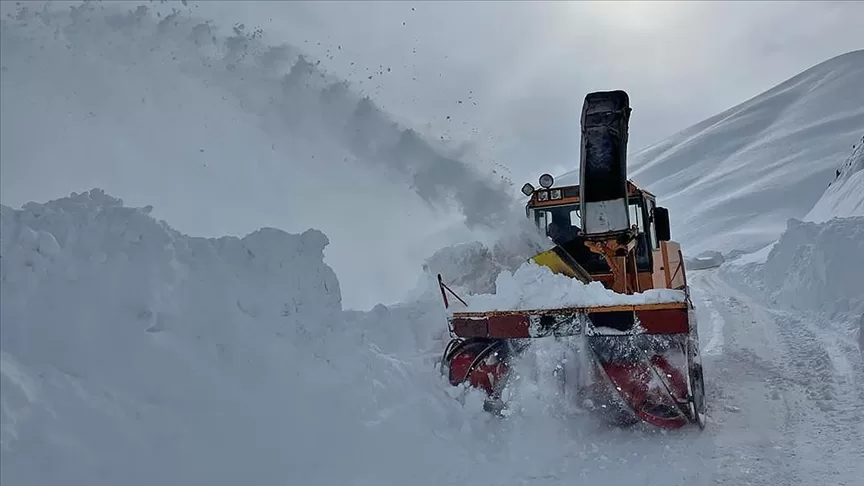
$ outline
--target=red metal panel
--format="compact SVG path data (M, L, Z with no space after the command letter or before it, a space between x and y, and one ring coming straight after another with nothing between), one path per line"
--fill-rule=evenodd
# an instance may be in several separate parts
M470 318L452 317L451 324L456 335L462 337L486 337L498 339L521 338L529 338L529 320L527 315L512 314L508 315L493 315L482 318Z
M646 332L650 334L674 334L681 333L685 334L689 332L688 314L686 309L660 309L656 310L648 310L636 311L637 316Z
M454 317L451 321L453 331L457 336L464 337L488 337L488 318L464 318Z
M488 326L489 337L502 339L513 338L529 338L529 321L527 316L523 315L514 314L489 317Z

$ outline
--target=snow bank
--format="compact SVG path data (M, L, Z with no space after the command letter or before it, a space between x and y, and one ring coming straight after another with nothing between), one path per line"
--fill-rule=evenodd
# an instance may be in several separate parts
M864 216L864 137L854 146L851 154L841 166L837 168L835 180L831 182L829 186L814 206L803 219L804 221L823 222L836 217Z
M351 317L342 313L338 279L322 258L328 238L316 229L293 235L267 227L244 237L202 238L186 236L148 216L149 208L130 208L98 189L41 204L31 203L19 210L0 206L0 377L3 389L0 411L0 481L4 484L273 484L286 481L307 484L408 484L413 474L435 475L435 464L424 459L430 455L460 466L462 448L428 441L429 428L453 421L457 431L463 421L483 412L464 413L427 357L418 355L418 349L443 349L435 334L446 330L441 305L390 311L382 306L373 313ZM388 443L412 444L418 455L400 458L404 468L390 469ZM332 468L332 457L338 457L341 468ZM399 349L401 359L387 353Z
M864 311L864 230L864 217L835 218L823 223L805 222L793 219L787 223L787 230L771 250L762 270L762 279L766 290L777 303L794 309L809 310L847 311L851 310Z
M514 272L501 272L496 280L497 293L477 295L467 298L468 308L456 303L449 309L454 312L479 312L501 310L528 309L548 309L562 307L602 306L670 302L683 302L686 297L684 291L667 289L653 289L631 295L618 294L607 289L599 282L591 282L586 285L579 281L563 275L555 274L548 268L528 261Z

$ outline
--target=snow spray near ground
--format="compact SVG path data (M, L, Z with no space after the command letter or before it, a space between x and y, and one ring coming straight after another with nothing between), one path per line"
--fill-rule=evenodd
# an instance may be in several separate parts
M266 34L253 26L220 26L195 16L179 2L53 4L4 2L0 36L2 54L0 132L0 190L2 203L16 208L27 201L52 199L60 195L102 187L133 205L153 204L155 217L169 217L178 230L202 236L242 235L268 225L296 232L317 227L332 239L325 257L341 276L346 306L368 308L378 302L396 302L414 282L414 270L437 248L468 237L464 225L499 227L513 213L508 183L451 154L443 145L425 141L422 135L396 123L358 88L320 70L314 58L304 58L297 46L268 44Z
M707 250L726 252L737 249L751 251L773 242L783 232L786 219L804 217L834 177L837 162L845 157L851 144L858 143L864 127L864 49L832 58L743 103L687 129L665 140L629 156L629 173L633 180L658 196L658 203L670 209L673 238L681 242L686 254L692 255ZM577 170L557 178L562 183L579 183ZM633 101L634 111L639 109L638 99Z
M619 294L605 288L602 283L596 281L586 284L565 275L555 274L548 268L529 261L513 272L501 272L496 279L496 293L476 295L465 298L468 304L466 308L455 302L451 310L455 312L479 312L495 310L532 309L548 309L566 307L605 306L672 302L683 302L686 296L683 291L668 289L652 289L631 295Z

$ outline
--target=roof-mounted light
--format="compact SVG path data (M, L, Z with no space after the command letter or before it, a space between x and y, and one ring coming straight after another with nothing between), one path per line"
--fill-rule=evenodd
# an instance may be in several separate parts
M548 173L540 176L539 180L540 186L546 189L550 188L553 185L554 181L553 177L549 174Z
M528 197L529 197L534 193L535 189L530 183L527 183L523 185L521 190L524 195Z

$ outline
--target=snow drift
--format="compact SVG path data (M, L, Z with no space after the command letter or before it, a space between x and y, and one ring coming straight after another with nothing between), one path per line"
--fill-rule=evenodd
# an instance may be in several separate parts
M823 223L814 223L791 219L787 225L787 229L769 253L761 274L766 290L775 302L789 308L804 310L823 310L836 311L840 310L864 312L864 231L864 217L835 218Z
M431 365L413 373L411 385L431 392L406 394L408 362L389 357L364 334L377 328L349 327L341 308L339 282L322 257L328 238L315 229L296 235L265 227L244 237L201 238L185 236L147 215L149 208L129 208L100 189L16 210L2 205L0 264L2 288L2 408L2 484L217 484L299 482L316 485L344 481L360 484L385 477L403 485L415 474L433 474L423 456L402 458L404 468L385 474L370 465L382 464L381 449L368 447L372 443L384 444L394 427L402 443L411 442L418 451L440 448L404 413L431 414L424 420L442 420L459 405L445 394ZM373 314L390 338L375 340L384 348L389 341L415 350L423 341L412 326L394 326L378 312ZM333 456L339 457L341 468L329 467Z
M673 237L682 243L685 253L693 254L706 250L725 252L736 249L752 251L772 242L784 231L784 223L789 217L802 218L820 197L825 187L835 176L835 166L864 129L864 50L858 50L832 58L805 71L761 94L645 149L629 157L630 175L635 182L658 195L658 204L670 208ZM556 178L562 183L578 183L577 170Z
M675 302L683 302L686 296L684 291L669 289L652 289L630 295L618 294L605 288L602 283L595 281L586 284L567 276L553 273L549 268L529 262L522 265L513 272L503 272L498 275L496 281L496 292L476 295L467 298L467 308L455 303L451 310L455 312L479 312L521 309L551 309L563 307L607 306Z

